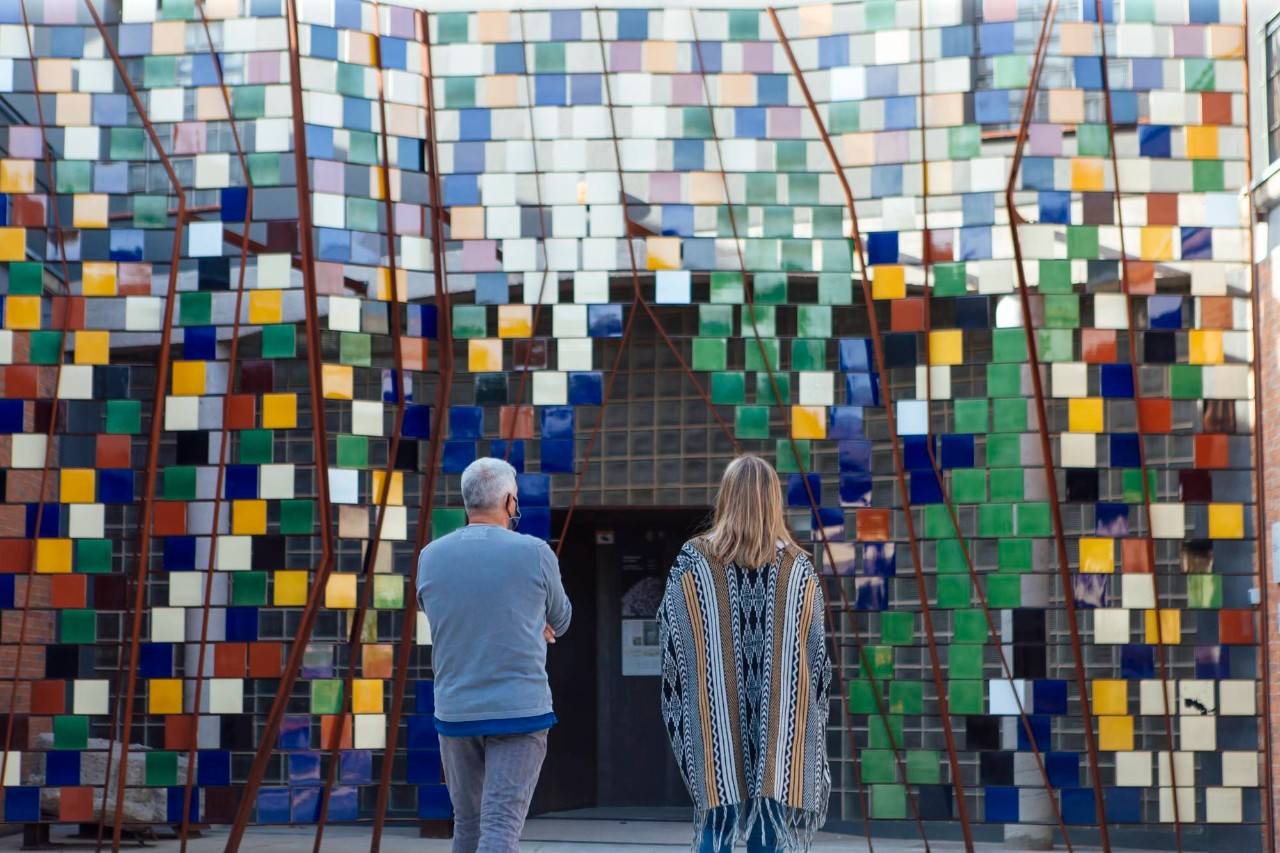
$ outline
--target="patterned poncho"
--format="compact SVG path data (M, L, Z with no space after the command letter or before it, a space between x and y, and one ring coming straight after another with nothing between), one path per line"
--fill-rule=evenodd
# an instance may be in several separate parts
M749 836L760 822L785 850L806 850L825 821L831 783L825 741L831 671L824 638L824 602L820 580L807 556L792 545L778 548L774 561L766 567L745 569L717 561L703 538L687 541L672 566L659 616L662 650L662 711L674 754L695 806L695 849L709 831L717 848L736 837Z

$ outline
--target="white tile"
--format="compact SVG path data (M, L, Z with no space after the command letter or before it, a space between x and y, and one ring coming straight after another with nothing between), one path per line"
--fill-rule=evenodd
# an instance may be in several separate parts
M73 682L73 701L72 713L79 715L104 715L109 713L109 681L105 679L78 679Z

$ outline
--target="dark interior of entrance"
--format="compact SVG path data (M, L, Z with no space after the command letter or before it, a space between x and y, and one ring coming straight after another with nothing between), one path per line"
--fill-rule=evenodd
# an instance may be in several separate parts
M702 527L707 517L706 509L627 509L578 509L574 513L560 558L563 581L575 608L571 631L548 651L548 670L559 724L551 730L548 754L532 806L532 815L592 808L640 810L688 806L690 802L670 752L660 712L656 613L670 565L683 542ZM565 517L561 511L553 520L553 530L559 531Z

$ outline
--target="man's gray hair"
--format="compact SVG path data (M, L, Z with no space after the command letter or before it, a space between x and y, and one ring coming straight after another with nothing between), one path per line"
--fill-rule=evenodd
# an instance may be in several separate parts
M478 459L467 466L461 477L461 488L464 506L467 511L493 509L499 507L507 495L517 493L516 471L510 464L501 459L493 457L486 457Z

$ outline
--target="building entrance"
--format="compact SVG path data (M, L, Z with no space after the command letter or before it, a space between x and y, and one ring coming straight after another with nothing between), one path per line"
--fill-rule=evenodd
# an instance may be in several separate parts
M660 509L582 509L575 511L560 559L565 588L574 605L574 622L568 634L548 651L548 671L560 723L551 731L548 755L531 810L533 814L593 808L639 810L689 806L689 800L670 751L660 711L660 649L657 643L656 613L670 566L681 545L706 520L707 510L698 508ZM558 513L552 524L556 532L563 523L563 513Z

